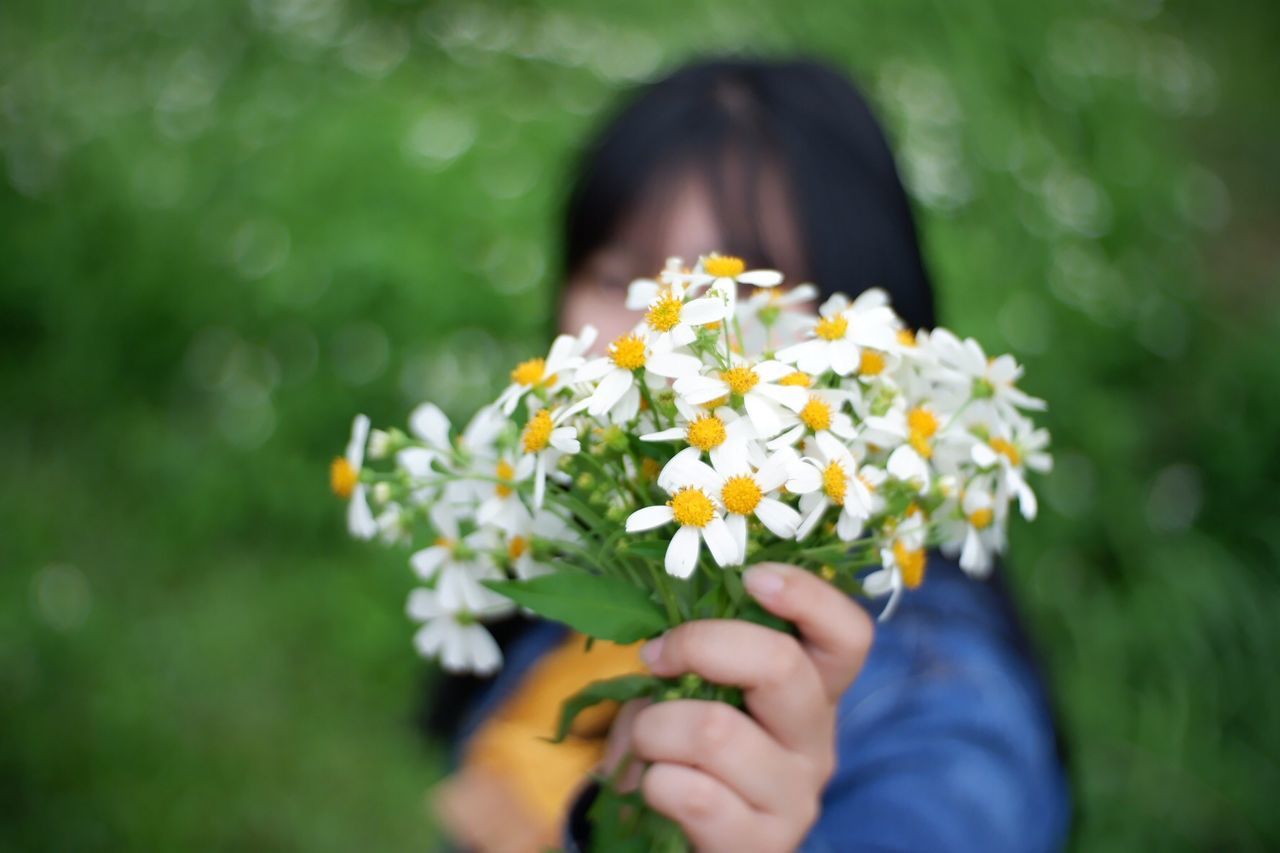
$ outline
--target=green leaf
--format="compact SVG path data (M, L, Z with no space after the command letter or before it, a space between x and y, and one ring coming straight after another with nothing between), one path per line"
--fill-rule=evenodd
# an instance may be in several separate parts
M489 588L546 618L563 623L577 631L591 637L622 643L629 643L655 636L669 627L663 610L653 601L648 592L628 582L608 576L571 572L559 572L521 581L516 580L484 581Z
M558 743L564 740L578 714L587 708L606 701L624 702L652 694L664 686L664 682L655 676L644 674L632 674L593 682L566 700L561 707L561 712L553 742Z
M640 557L655 560L661 563L665 560L665 554L670 541L642 540L628 542L628 553Z

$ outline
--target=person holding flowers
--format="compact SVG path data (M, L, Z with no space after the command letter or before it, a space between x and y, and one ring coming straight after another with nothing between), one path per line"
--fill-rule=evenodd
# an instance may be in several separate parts
M1029 419L1044 404L1016 387L1022 371L1010 355L988 360L980 345L935 327L932 295L908 203L883 135L856 88L820 63L730 59L693 64L638 92L587 148L567 204L560 338L513 369L510 386L457 437L438 410L416 412L422 435L386 430L363 457L367 421L358 420L351 448L334 470L344 493L372 503L353 515L353 534L371 537L386 505L421 525L411 564L425 583L409 597L420 650L458 672L499 673L493 682L454 677L433 696L434 727L458 743L458 770L435 791L438 814L460 847L478 850L916 850L1045 851L1062 846L1070 819L1066 777L1046 688L998 568L1011 506L1034 516L1034 473L1048 470L1047 434ZM391 473L376 473L372 457L395 460Z

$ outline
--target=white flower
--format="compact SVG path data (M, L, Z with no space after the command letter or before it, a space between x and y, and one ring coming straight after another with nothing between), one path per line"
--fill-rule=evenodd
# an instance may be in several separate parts
M667 272L664 277L670 280L687 285L690 290L696 290L707 285L709 294L720 297L726 305L728 310L727 316L733 316L736 311L738 285L743 284L763 288L775 287L783 281L782 273L774 270L748 270L742 258L713 254L700 258L694 270L687 273Z
M351 435L343 456L333 460L330 469L331 489L340 497L348 500L347 524L350 534L359 539L371 539L378 533L379 528L369 505L366 485L360 481L366 443L371 423L367 416L359 413L353 421Z
M804 540L831 506L840 507L836 525L837 536L843 541L853 541L861 534L864 521L877 509L877 501L872 491L884 481L884 472L872 465L860 465L848 446L829 433L821 433L814 438L818 457L810 460L821 475L821 487L802 495L799 508L803 518L797 532L797 540Z
M887 304L887 296L879 288L863 292L851 305L843 294L835 294L819 308L820 317L811 321L814 338L785 348L776 355L780 361L794 364L805 373L820 375L830 370L840 376L847 376L860 366L862 346L886 352L895 346L898 319Z
M891 453L884 467L889 475L899 480L911 484L919 494L928 491L932 481L929 464L925 460L914 448L908 445L901 445Z
M1007 501L1010 494L1017 497L1021 514L1028 520L1034 520L1038 510L1038 502L1035 494L1025 480L1024 468L1045 473L1052 468L1052 459L1044 450L1049 444L1049 433L1043 429L1036 429L1029 420L1015 414L1013 423L1000 425L985 441L976 441L971 448L971 459L980 469L999 468L997 495Z
M1044 400L1030 396L1016 387L1014 383L1022 376L1023 369L1012 356L1007 354L989 360L979 342L969 337L962 341L948 330L940 328L928 333L929 347L943 367L953 370L970 383L972 396L976 399L990 398L1001 417L1010 418L1016 409L1044 410L1047 406Z
M814 285L806 283L786 289L778 287L761 287L745 300L739 301L737 308L737 319L742 329L744 351L751 352L773 349L775 340L787 344L796 342L812 325L812 320L806 312L795 310L817 298L818 290Z
M428 516L437 538L433 544L410 555L410 564L418 577L425 581L431 582L444 565L451 561L464 562L470 559L487 544L486 535L490 528L479 527L465 537L461 535L461 522L471 517L469 511L440 500L429 508Z
M993 494L981 485L972 484L965 490L958 509L961 517L948 519L941 527L943 542L941 549L944 554L953 557L958 553L960 567L969 574L976 577L986 577L990 572L996 555L1002 553L1005 547L1005 522L1002 509L997 503Z
M805 388L780 384L779 380L793 372L788 366L778 361L764 361L754 364L735 356L731 367L714 375L706 375L701 372L701 365L677 377L673 389L690 404L701 404L722 398L741 397L747 415L760 438L767 440L781 431L784 425L779 405L798 413L808 400Z
M758 467L751 464L745 442L734 442L729 451L718 456L713 468L700 460L697 448L692 447L680 452L665 467L657 483L670 493L691 486L712 497L726 512L726 523L735 544L737 553L735 564L741 564L746 558L748 516L754 516L777 537L792 539L801 520L798 511L770 495L790 479L789 467L790 457L775 455Z
M518 364L511 372L510 377L512 381L494 403L509 417L526 394L537 389L554 391L566 384L569 373L583 363L585 353L595 341L598 331L592 326L586 325L578 336L563 334L556 337L546 357L529 359Z
M500 649L488 631L478 620L502 616L515 610L512 602L485 587L465 571L450 571L442 574L435 589L417 588L412 591L407 602L406 610L409 618L426 623L414 636L414 644L421 655L428 658L438 658L446 670L459 673L492 674L501 666L502 657Z
M693 327L722 321L727 316L728 310L725 300L718 295L696 298L685 303L679 287L674 287L661 290L647 306L645 323L654 334L650 342L654 350L666 351L685 346L694 341L697 334Z
M574 378L575 383L596 383L594 391L590 396L587 411L593 417L598 417L611 411L630 394L632 407L638 407L639 393L636 389L637 373L645 371L669 378L697 370L701 362L694 356L672 352L654 352L646 338L636 333L631 333L616 340L610 345L606 356L589 361L578 369Z
M562 454L577 454L581 448L577 429L572 426L564 426L564 422L587 407L589 401L583 400L569 407L554 412L542 408L532 415L522 431L520 440L522 450L535 458L533 504L536 509L542 507L545 496L545 483L549 470Z
M734 444L735 439L744 443L757 437L750 421L726 406L710 411L700 407L693 407L677 396L676 404L682 423L674 427L640 436L641 440L650 442L683 441L702 452L708 452L714 464L717 458ZM749 448L756 445L748 444Z
M922 514L916 511L902 521L881 549L882 568L868 575L863 581L864 592L874 597L889 596L889 600L879 616L880 621L887 619L894 613L903 590L917 588L923 581L927 558L924 548L927 533Z
M482 525L494 525L505 531L517 530L528 523L530 514L518 494L518 485L533 476L537 461L534 456L526 455L513 463L510 456L504 455L494 460L482 460L486 467L473 473L484 476L460 479L457 491L460 496L469 493L481 499L476 511L476 522Z
M768 443L771 449L793 445L806 435L830 434L850 442L858 436L852 418L842 409L851 396L850 392L839 389L820 389L808 390L806 403L794 416L784 412L784 431Z
M723 516L724 508L716 498L691 483L678 485L668 482L671 499L666 504L646 507L633 512L626 521L626 531L631 532L647 531L675 521L680 526L669 543L665 556L665 568L668 573L679 578L688 578L697 566L701 544L705 540L714 560L721 566L736 565L739 559L737 546ZM665 480L665 474L660 476L659 483Z

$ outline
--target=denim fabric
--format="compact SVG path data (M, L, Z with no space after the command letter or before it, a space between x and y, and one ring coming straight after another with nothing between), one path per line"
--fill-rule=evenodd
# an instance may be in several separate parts
M1053 722L1035 670L1022 649L997 592L988 584L967 579L954 563L932 557L924 586L905 594L894 617L878 626L873 646L861 675L841 700L838 717L838 768L824 795L821 816L801 849L805 851L980 851L984 853L1051 851L1064 846L1070 818L1068 787L1055 744ZM504 671L469 719L472 728L509 694L531 662L562 639L563 628L540 624L510 650Z

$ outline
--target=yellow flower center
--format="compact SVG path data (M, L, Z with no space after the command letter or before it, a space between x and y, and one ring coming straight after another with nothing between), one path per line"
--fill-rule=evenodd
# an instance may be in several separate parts
M762 492L751 476L747 475L739 475L730 478L726 481L722 491L722 500L726 509L730 512L741 515L747 515L753 512L762 499Z
M709 451L721 445L726 439L727 435L725 425L716 415L704 414L697 418L688 425L686 436L688 443L702 451Z
M358 483L359 475L355 468L344 457L338 457L332 461L330 469L330 485L334 494L343 499L350 499Z
M668 332L680 322L683 301L668 291L661 296L650 308L646 315L646 321L650 327L660 332Z
M843 506L848 488L848 476L839 461L831 461L823 471L823 488L826 495L834 504Z
M533 358L520 363L511 372L510 377L512 381L521 386L530 387L535 385L542 381L545 373L545 360L541 358Z
M994 437L989 440L989 445L998 453L1005 456L1015 466L1020 464L1020 453L1016 447L1012 443L1005 439L1000 437Z
M828 564L824 564L819 568L818 575L828 582L834 581L837 576L837 572L834 566Z
M900 539L894 543L892 550L895 560L901 572L904 584L908 588L913 589L919 587L923 580L925 567L925 554L923 549L908 549Z
M721 372L720 377L730 388L731 393L741 396L746 394L759 383L759 378L755 371L749 367L743 366L737 366Z
M617 367L627 370L636 370L644 367L646 363L646 350L644 341L634 334L629 334L614 341L609 348L609 356Z
M908 442L922 456L929 459L932 455L932 449L927 441L938 431L939 424L936 416L927 409L921 407L910 410L907 415L908 431Z
M829 341L839 340L845 336L848 328L848 319L842 314L837 314L833 316L820 318L815 329L817 336Z
M704 270L709 274L716 277L736 277L745 271L745 263L741 258L730 256L723 256L715 255L705 259L704 264Z
M495 467L495 477L499 482L494 489L499 497L505 498L511 495L514 491L512 485L515 473L513 466L505 460L500 460Z
M522 434L522 445L525 453L535 453L543 450L548 447L553 427L551 416L546 409L541 409L533 416L526 425Z
M675 520L683 526L705 527L714 517L714 508L710 499L697 488L687 487L679 490L668 503L672 510Z
M861 353L860 361L858 371L861 375L871 376L879 374L883 371L886 365L885 359L883 355L874 351L864 349Z
M916 336L914 332L908 329L899 329L896 334L897 339L900 345L914 348L916 345Z
M799 417L806 426L815 433L830 428L832 419L832 411L830 405L820 397L812 396L799 413Z
M991 525L994 516L993 511L989 508L981 508L976 510L968 516L969 523L975 528L980 530L986 528Z
M517 560L527 551L528 543L525 538L517 535L512 537L508 543L508 556L513 561Z
M808 388L812 383L812 378L806 373L799 371L794 371L778 380L778 385L801 387Z
M640 471L643 477L648 481L655 482L660 474L661 470L661 466L656 459L645 457L641 460L640 467Z
M447 537L443 536L439 536L433 543L434 546L451 550L455 547L455 543Z

